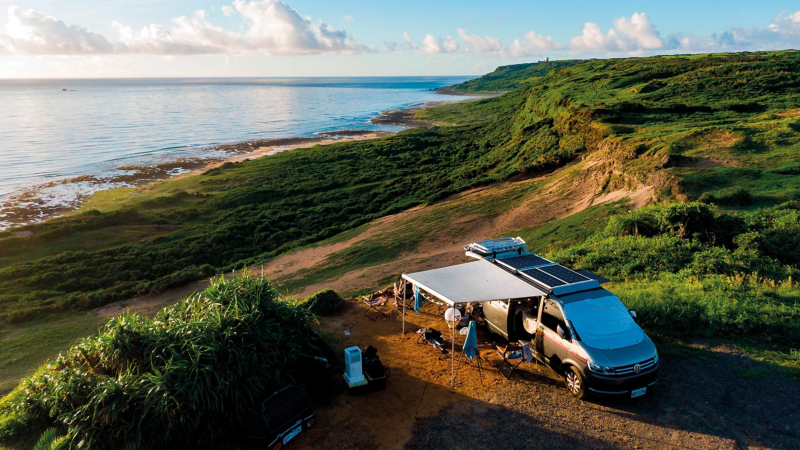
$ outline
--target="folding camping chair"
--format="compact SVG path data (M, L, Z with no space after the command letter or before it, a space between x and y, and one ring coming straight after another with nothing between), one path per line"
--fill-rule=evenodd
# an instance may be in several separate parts
M511 377L525 361L523 349L521 345L509 343L504 346L496 345L496 352L503 360L494 366L503 377L509 380ZM509 366L509 370L507 374L502 370L502 366ZM524 380L525 378L520 371L519 376Z
M393 294L395 298L395 306L400 310L411 307L407 301L409 299L413 296L412 291L411 284L405 280L401 280L399 284L394 282L393 289Z
M383 295L376 293L374 293L368 297L364 295L362 302L368 306L368 309L366 310L364 315L374 321L376 321L379 315L383 315L386 316L387 314L383 312L383 309L386 305L389 299ZM373 309L375 312L375 318L371 317L369 314Z
M445 342L441 333L437 330L430 328L421 328L417 331L418 337L416 343L423 345L430 344L439 351L440 354L438 355L437 360L447 356L447 351Z

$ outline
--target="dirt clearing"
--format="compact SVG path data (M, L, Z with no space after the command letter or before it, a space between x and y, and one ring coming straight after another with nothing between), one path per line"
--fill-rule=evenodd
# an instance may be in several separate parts
M542 365L524 364L523 379L515 375L507 381L492 368L484 368L482 385L477 368L461 366L454 393L449 391L451 358L436 359L439 353L432 346L415 344L416 330L427 325L446 332L442 308L428 302L420 314L407 312L406 336L402 338L400 314L395 312L374 322L363 316L366 307L351 302L341 315L321 321L320 330L335 337L342 347L375 345L383 363L392 369L387 390L358 396L342 393L329 405L314 407L318 425L289 445L295 449L417 449L458 448L462 449L593 448L735 449L752 448L800 448L800 419L796 405L800 404L800 388L778 373L768 373L758 380L741 377L740 372L754 363L742 356L708 344L701 346L697 357L682 358L662 356L663 363L660 381L644 398L634 399L577 401L567 392L559 375ZM479 330L480 353L487 361L500 359L493 352L492 342L502 343L502 339ZM456 357L460 355L461 336L456 333ZM450 334L445 339L450 349Z

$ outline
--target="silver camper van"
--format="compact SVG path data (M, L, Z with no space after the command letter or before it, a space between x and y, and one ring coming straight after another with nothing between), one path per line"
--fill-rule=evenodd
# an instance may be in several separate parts
M655 385L659 374L659 360L655 345L635 321L636 313L628 310L614 294L600 286L608 280L585 270L572 270L524 250L527 244L520 237L495 239L475 242L465 246L468 256L489 261L537 287L545 295L526 299L500 300L484 303L483 313L489 329L511 341L530 342L536 359L564 376L567 389L579 399L589 395L638 397L644 395Z

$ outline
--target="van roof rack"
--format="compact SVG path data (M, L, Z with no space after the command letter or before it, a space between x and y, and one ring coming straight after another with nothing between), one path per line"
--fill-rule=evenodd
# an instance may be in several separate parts
M509 252L516 252L519 250L523 250L527 245L525 241L520 237L503 237L505 238L500 238L477 241L464 246L465 250L474 252L484 256L493 254Z

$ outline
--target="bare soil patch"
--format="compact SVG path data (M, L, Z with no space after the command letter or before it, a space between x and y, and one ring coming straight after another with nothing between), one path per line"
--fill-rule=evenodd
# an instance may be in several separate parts
M190 294L204 290L208 285L208 280L202 280L156 294L151 294L144 296L118 302L111 303L95 309L91 311L96 315L110 318L121 314L125 312L138 313L148 316L153 316L167 305L172 303Z

